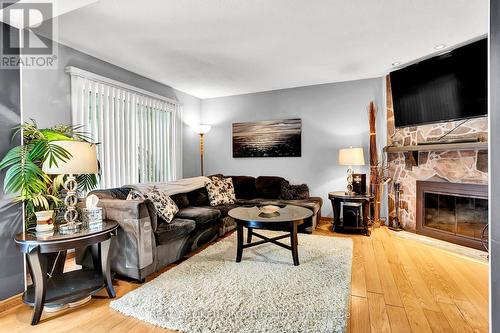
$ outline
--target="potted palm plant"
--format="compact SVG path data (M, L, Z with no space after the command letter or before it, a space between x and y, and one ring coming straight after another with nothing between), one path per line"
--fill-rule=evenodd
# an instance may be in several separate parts
M0 162L0 170L6 169L5 177L3 186L5 193L14 195L14 201L24 203L25 212L26 228L32 227L36 220L40 221L40 229L48 230L53 220L53 211L64 205L59 197L59 191L64 181L64 175L54 176L47 175L42 169L42 165L46 161L52 166L71 158L71 154L63 148L57 145L54 141L67 140L72 140L92 142L84 133L79 131L79 127L61 125L46 129L39 129L35 121L32 120L15 128L13 138L17 135L22 135L22 144L9 150ZM97 186L97 175L83 175L78 180L79 188L87 191Z

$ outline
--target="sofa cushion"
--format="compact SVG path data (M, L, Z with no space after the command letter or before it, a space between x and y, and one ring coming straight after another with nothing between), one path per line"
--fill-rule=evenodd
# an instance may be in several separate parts
M189 201L191 205L196 206L204 206L209 205L208 193L205 187L198 189L188 193L187 195Z
M224 178L212 177L211 181L206 184L206 187L208 194L210 205L213 206L224 204L230 204L234 203L235 199L236 199L232 182L231 178Z
M261 198L247 200L240 200L242 199L236 201L236 205L241 206L251 206L274 205L282 207L288 205L293 205L308 208L312 210L315 215L321 208L322 204L322 199L318 197L311 197L307 199L295 200L269 199Z
M180 209L176 216L176 218L195 220L197 226L201 225L216 219L220 217L220 211L216 209L212 208L202 207L195 207L193 206L189 207Z
M288 200L292 200L305 199L309 198L309 189L307 184L295 185L290 185L290 184L287 180L283 181L280 195L280 199Z
M322 198L312 197L311 198L298 200L277 200L277 203L298 206L311 209L315 215L316 215L321 208L322 204Z
M255 198L253 199L237 199L235 203L240 206L250 207L254 206L258 206L262 204L263 202L267 202L271 200L270 199L260 198Z
M213 206L206 207L212 209L217 209L220 213L220 218L226 218L224 217L228 216L228 212L232 209L238 207L240 207L240 205L236 204L229 204L225 205L221 205Z
M252 199L257 197L257 192L255 184L255 178L250 176L228 176L232 178L236 196L236 198L240 199Z
M170 196L171 198L176 204L179 208L184 208L189 206L190 204L188 197L189 196L185 193L178 193L180 194L175 194Z
M276 176L261 176L256 178L256 183L257 197L261 197L267 199L277 199L280 197L282 184L284 178Z
M169 223L160 223L157 228L155 232L156 239L159 244L165 244L172 240L185 236L192 232L195 229L196 225L195 221L188 219L182 219L176 217Z

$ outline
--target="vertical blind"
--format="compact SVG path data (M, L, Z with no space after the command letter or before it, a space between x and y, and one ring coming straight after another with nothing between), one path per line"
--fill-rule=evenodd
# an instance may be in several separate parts
M179 175L177 171L181 136L178 132L180 120L181 106L179 102L73 67L67 67L66 71L71 75L71 102L73 125L81 125L83 130L98 144L97 149L101 169L100 188L118 187L122 185L149 182L162 182L176 179Z

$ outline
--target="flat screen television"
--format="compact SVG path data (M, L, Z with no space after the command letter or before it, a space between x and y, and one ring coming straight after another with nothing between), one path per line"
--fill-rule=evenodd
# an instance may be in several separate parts
M404 127L416 125L478 117L487 115L487 39L480 40L453 50L447 53L425 60L390 73L395 123L395 127Z

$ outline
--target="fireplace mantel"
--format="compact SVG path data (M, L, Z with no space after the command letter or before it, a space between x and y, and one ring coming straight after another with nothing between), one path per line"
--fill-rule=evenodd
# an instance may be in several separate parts
M396 146L388 146L384 147L384 151L391 153L405 152L434 151L457 150L488 150L488 142L466 142L462 143L444 143L428 144L418 145Z
M404 153L405 159L407 159L409 164L414 166L418 166L419 164L418 154L421 152L427 152L450 151L462 151L466 150L479 151L483 151L488 150L488 142L465 142L461 143L451 143L429 144L416 145L398 146L388 146L384 147L384 151L388 153Z

